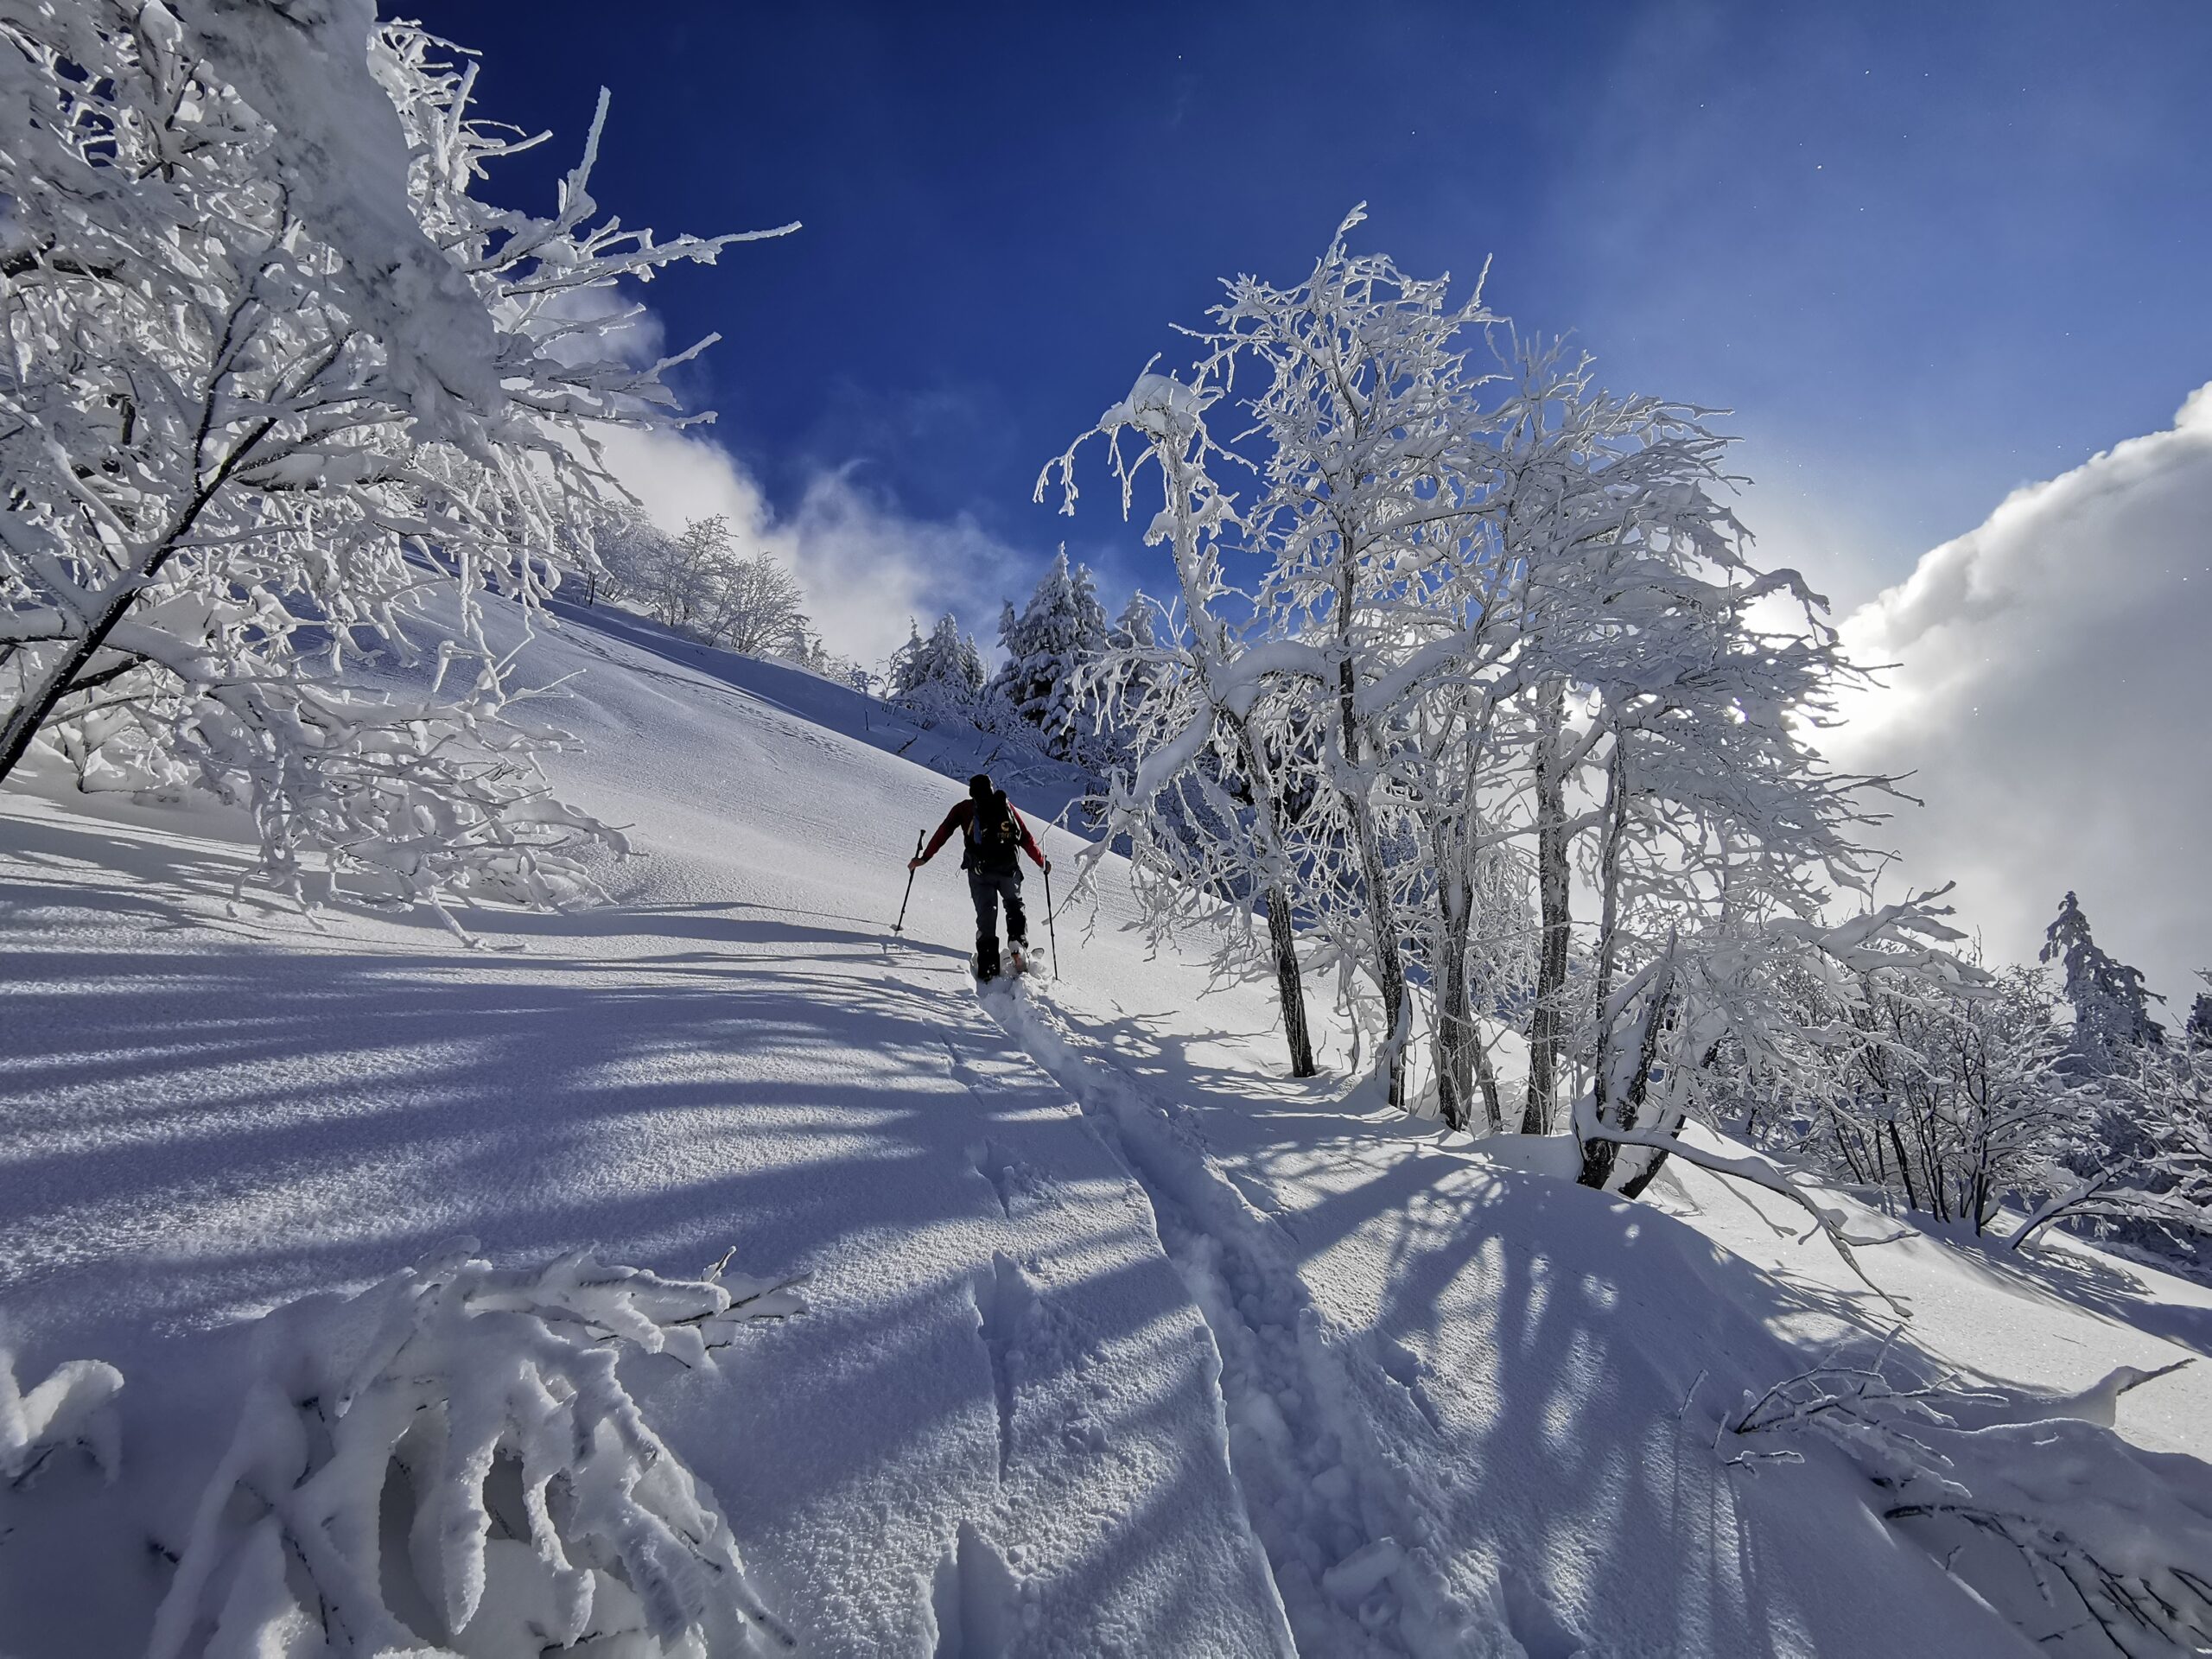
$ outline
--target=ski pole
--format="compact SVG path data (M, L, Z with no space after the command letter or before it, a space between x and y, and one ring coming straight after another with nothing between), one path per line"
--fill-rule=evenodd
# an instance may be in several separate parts
M1042 869L1047 909L1048 938L1051 941L1052 959L1052 978L1058 980L1056 924L1051 890L1049 864Z
M903 922L911 894L915 872L913 867L910 864L908 878L898 922L894 924L893 934L903 933ZM919 858L926 836L926 830L918 832L915 856Z

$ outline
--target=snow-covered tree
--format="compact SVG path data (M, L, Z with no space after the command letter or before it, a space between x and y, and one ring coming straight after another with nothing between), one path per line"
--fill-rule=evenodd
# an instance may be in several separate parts
M2212 1049L2212 991L2199 992L2194 999L2185 1028L2185 1036L2192 1046ZM2200 976L2212 985L2212 969L2200 973Z
M1885 781L1831 775L1805 739L1852 673L1819 601L1793 572L1759 570L1723 495L1726 443L1688 406L1609 393L1560 347L1515 349L1504 376L1471 371L1462 337L1494 321L1479 306L1344 246L1353 215L1304 284L1282 291L1248 278L1231 283L1188 382L1149 372L1101 422L1127 510L1142 464L1160 466L1166 500L1148 534L1174 546L1182 600L1173 644L1138 720L1140 764L1116 785L1109 816L1157 878L1152 912L1162 925L1256 894L1325 940L1325 960L1363 963L1377 993L1392 1092L1413 1017L1403 953L1426 971L1445 1116L1464 1125L1478 1086L1493 1120L1503 1116L1481 1021L1513 1009L1527 1021L1526 1132L1555 1127L1562 1065L1591 1082L1573 1111L1592 1183L1613 1183L1616 1146L1637 1147L1618 1181L1648 1180L1680 1112L1643 1113L1640 1090L1661 1071L1680 1094L1685 1066L1748 1021L1752 1048L1790 1046L1758 1024L1780 1012L1745 990L1820 934L1831 903L1863 903L1873 861L1859 842ZM1236 452L1266 486L1241 520L1208 470L1223 457L1205 410L1240 383L1254 420ZM1912 956L1949 932L1917 901L1884 909L1855 948L1891 930ZM1268 562L1249 598L1224 578L1220 543L1229 526ZM1576 862L1599 901L1581 973L1571 975ZM1117 645L1098 677L1112 685L1137 654ZM1046 470L1072 503L1071 452ZM1789 629L1760 621L1779 600L1802 620ZM1535 936L1511 907L1534 886Z
M2115 960L2097 945L2075 892L2065 893L2057 915L2048 926L2039 959L2063 964L2065 998L2074 1009L2073 1051L2077 1065L2088 1071L2103 1071L2126 1064L2135 1048L2162 1040L2163 1030L2149 1014L2150 997L2139 970Z
M1387 858L1375 793L1404 725L1400 707L1362 694L1395 669L1408 645L1421 637L1438 569L1461 556L1489 482L1488 417L1478 397L1481 379L1465 372L1469 333L1494 321L1476 295L1454 304L1446 280L1414 280L1382 255L1351 253L1345 238L1364 218L1363 207L1352 211L1304 283L1282 289L1247 276L1230 282L1207 345L1221 359L1255 359L1265 378L1250 399L1268 489L1246 516L1254 538L1274 563L1262 598L1285 631L1328 641L1326 678L1309 689L1326 747L1320 768L1342 811L1366 957L1381 998L1388 1097L1399 1103L1414 1013L1400 944L1395 875Z
M731 559L722 573L716 608L709 628L709 641L753 657L804 652L810 620L804 609L804 594L796 577L781 563L763 551Z
M810 625L798 580L781 563L765 552L744 552L722 514L690 521L680 534L671 537L633 512L615 517L598 537L612 595L643 607L662 623L711 644L749 655L789 654L798 649Z
M1592 729L1605 733L1603 791L1592 854L1598 903L1592 997L1597 1021L1587 1050L1592 1087L1586 1121L1577 1103L1578 1132L1585 1141L1585 1180L1603 1185L1613 1158L1591 1126L1637 1121L1615 1086L1632 1041L1611 1014L1613 992L1630 975L1665 953L1662 937L1683 939L1693 956L1707 946L1732 956L1770 919L1814 923L1839 894L1871 892L1867 860L1852 836L1870 814L1853 797L1859 781L1829 775L1802 738L1800 724L1817 709L1835 667L1833 639L1770 639L1748 631L1741 620L1759 585L1707 588L1684 572L1644 572L1683 604L1681 611L1648 613L1637 623L1630 680L1601 685Z
M1109 730L1122 723L1116 710L1140 706L1157 672L1153 655L1158 648L1155 620L1157 607L1143 591L1135 592L1108 631L1106 649L1116 654L1118 672L1110 681L1111 693L1103 721ZM1091 682L1095 684L1109 683L1094 664Z
M839 683L866 692L874 677L854 662L830 651L823 638L801 628L784 649L771 648L768 654L778 656Z
M620 503L612 507L594 526L590 543L596 560L600 596L658 617L663 608L658 599L667 572L679 563L683 555L674 539L633 504Z
M949 612L942 616L925 637L910 622L910 640L892 656L887 695L889 700L927 711L967 715L974 711L986 681L980 652L973 638L961 633L957 618Z
M1899 1207L1987 1232L2006 1204L2023 1204L2031 1213L2011 1235L2015 1248L2052 1223L2169 1248L2186 1235L2212 1236L2212 1058L2179 1045L2136 1046L2120 1070L2086 1077L2075 1065L2061 1001L2040 968L1995 970L1900 949L1895 926L1881 929L1843 954L1757 955L1737 996L1756 1017L1736 1011L1715 1050L1692 1058L1693 1044L1662 1044L1661 1067L1703 1099L1701 1116L1837 1180L1885 1190Z
M1889 1189L1908 1208L1985 1230L2008 1194L2039 1190L2066 1178L2059 1162L2077 1143L2094 1103L2063 1075L2066 1037L2044 979L2036 972L2015 968L1996 975L1988 988L1969 994L1874 976L1839 1013L1853 1034L1844 1088L1821 1102L1822 1134L1852 1180Z
M1841 1012L1859 1004L1876 984L1952 995L1980 983L1980 975L1953 954L1961 938L1932 894L1861 911L1840 921L1796 915L1786 908L1708 917L1693 931L1675 930L1590 1013L1585 1047L1592 1082L1576 1093L1572 1125L1584 1148L1583 1179L1635 1197L1670 1156L1778 1192L1800 1205L1840 1248L1846 1244L1834 1214L1764 1159L1716 1155L1684 1141L1678 1131L1692 1119L1715 1124L1729 1105L1740 1106L1745 1077L1772 1090L1800 1117L1834 1096L1853 1052L1850 1027ZM1613 1161L1592 1164L1592 1147L1603 1141L1620 1149ZM1825 996L1808 1008L1796 995L1808 982L1820 985Z
M1156 936L1198 918L1215 925L1224 943L1222 969L1263 960L1273 969L1294 1076L1315 1073L1295 932L1297 871L1280 776L1281 697L1268 696L1275 641L1247 650L1223 613L1230 590L1221 565L1220 536L1237 518L1208 468L1221 451L1208 431L1204 411L1222 395L1218 385L1189 384L1146 371L1124 397L1040 474L1035 493L1041 502L1057 475L1065 513L1075 511L1074 455L1092 436L1104 436L1124 516L1134 511L1136 480L1147 461L1159 470L1163 505L1146 531L1147 545L1166 544L1173 559L1183 602L1179 629L1144 657L1154 680L1135 721L1135 768L1114 777L1103 808L1103 849L1128 836L1134 880ZM1253 937L1251 900L1257 896L1268 919L1265 948ZM1112 658L1101 670L1109 683L1118 683L1119 667ZM1134 456L1122 451L1125 435L1139 446Z
M106 0L59 6L7 0L0 12L0 309L11 349L0 360L0 468L10 494L0 526L0 780L41 740L67 753L87 785L206 791L251 809L269 872L297 892L307 853L370 896L431 900L458 893L544 901L576 884L579 851L612 832L550 800L534 758L559 734L512 716L512 654L486 635L482 595L491 588L533 608L618 489L597 456L601 429L680 423L660 365L637 367L611 340L636 314L584 299L682 260L709 261L734 238L661 239L599 218L589 185L605 104L549 218L491 205L475 194L493 163L533 142L472 115L475 69L420 29L349 6L288 14ZM347 675L365 650L414 658L434 639L436 672L419 694L364 691Z
M1085 566L1070 567L1064 545L1018 616L1008 604L1001 623L1001 642L1007 657L986 688L986 696L1017 719L1037 730L1046 753L1061 760L1078 760L1094 746L1096 721L1081 705L1083 679L1107 648L1109 628L1092 574Z
M2170 1240L2181 1234L2212 1237L2212 1051L2177 1043L2138 1045L2119 1056L2112 1070L2076 1088L2080 1096L2101 1098L2107 1120L2075 1138L2029 1191L2041 1202L2012 1237L2016 1247L2050 1222L2086 1222L2094 1231Z
M719 569L732 556L728 521L721 515L688 521L681 532L671 536L639 517L620 525L605 558L619 594L641 606L653 618L669 627L705 633L705 620L715 607L715 589Z

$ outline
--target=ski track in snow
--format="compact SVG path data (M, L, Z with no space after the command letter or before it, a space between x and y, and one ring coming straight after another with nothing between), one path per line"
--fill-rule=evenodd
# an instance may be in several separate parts
M1493 1650L1566 1652L1541 1641L1533 1649L1494 1605L1478 1613L1453 1589L1440 1562L1449 1548L1395 1474L1394 1459L1353 1408L1347 1366L1363 1363L1314 1307L1297 1271L1269 1236L1276 1223L1250 1205L1238 1184L1209 1161L1201 1135L1177 1109L1077 1040L1031 989L985 989L982 1003L1038 1065L1069 1091L1122 1158L1150 1200L1160 1240L1206 1320L1221 1355L1221 1387L1232 1461L1251 1526L1262 1544L1301 1654L1414 1656L1421 1659ZM1385 1339L1389 1356L1380 1364L1433 1435L1440 1427L1409 1351Z
M708 1371L646 1374L642 1398L658 1428L722 1502L770 1603L820 1656L1279 1656L1289 1646L1262 1556L1239 1518L1206 1334L1128 1179L1063 1095L981 1014L950 946L969 926L966 893L939 868L915 887L906 938L890 940L915 825L940 817L949 785L863 737L860 699L810 675L735 660L774 696L627 658L625 644L565 632L527 647L542 680L592 664L565 712L589 753L556 758L560 786L632 832L651 859L613 868L615 904L552 917L496 911L471 919L494 950L464 952L429 921L340 907L321 924L252 896L231 907L245 855L227 820L40 791L0 802L0 1007L16 1063L0 1072L0 1299L34 1374L79 1355L112 1359L124 1372L124 1479L111 1490L73 1467L25 1495L0 1490L0 1649L22 1656L136 1652L163 1583L156 1552L203 1484L237 1410L210 1356L263 1308L306 1292L359 1287L464 1230L509 1257L596 1244L616 1258L690 1272L734 1243L741 1269L811 1270L808 1313L752 1334Z

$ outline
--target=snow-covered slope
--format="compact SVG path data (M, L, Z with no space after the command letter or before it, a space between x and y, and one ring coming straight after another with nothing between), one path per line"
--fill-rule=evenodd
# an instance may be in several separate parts
M1870 1509L1865 1484L1837 1462L1732 1469L1714 1446L1719 1414L1850 1330L1887 1331L1891 1312L1686 1175L1662 1206L1627 1205L1443 1145L1421 1126L1346 1110L1344 1077L1283 1078L1262 992L1205 993L1193 964L1146 957L1108 880L1094 927L1061 918L1059 980L977 995L964 969L971 918L950 858L920 874L902 938L891 936L913 838L954 797L944 777L887 751L821 681L734 658L695 668L639 636L576 625L527 649L537 678L586 669L566 716L590 751L563 764L563 785L650 855L606 872L618 904L563 917L472 917L489 950L467 952L429 920L335 911L315 921L233 893L246 854L219 819L34 793L0 798L1 1300L26 1379L84 1356L123 1370L124 1478L110 1489L73 1464L0 1499L0 1653L102 1655L140 1651L193 1493L227 1437L240 1321L308 1292L358 1288L466 1232L503 1261L595 1245L605 1258L688 1274L723 1255L751 1274L812 1274L804 1316L748 1327L711 1371L640 1363L631 1382L660 1433L715 1491L760 1591L815 1654L1964 1654L2028 1650L2025 1641ZM2009 1332L1989 1372L2056 1391L2205 1344L2206 1299L2099 1256L2031 1284L1917 1240L1910 1296L1973 1306L1931 1322L1930 1351ZM2124 1397L2120 1422L2148 1445L2202 1453L2206 1423L2187 1372Z

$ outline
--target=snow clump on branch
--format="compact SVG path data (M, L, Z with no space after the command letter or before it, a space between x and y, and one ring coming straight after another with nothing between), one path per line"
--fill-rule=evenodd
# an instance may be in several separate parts
M535 1270L502 1270L474 1256L474 1241L460 1240L354 1298L312 1297L269 1314L260 1333L260 1371L233 1438L199 1505L149 1646L149 1659L249 1653L441 1654L481 1659L583 1649L652 1659L791 1652L798 1645L755 1592L716 1503L647 1422L618 1372L624 1351L657 1353L699 1367L747 1320L803 1312L795 1281L669 1280L573 1252Z
M15 1356L0 1326L0 1480L19 1486L30 1481L55 1452L73 1446L82 1446L107 1479L113 1480L119 1461L119 1434L111 1402L124 1383L119 1370L100 1361L66 1361L26 1394L16 1378Z

